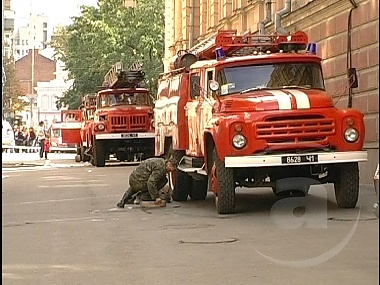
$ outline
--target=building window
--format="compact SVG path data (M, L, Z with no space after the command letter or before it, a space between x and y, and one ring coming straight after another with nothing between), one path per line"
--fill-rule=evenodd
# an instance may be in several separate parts
M43 28L46 29L47 27L47 22L43 22Z
M22 45L25 45L25 40L22 40Z
M48 95L42 95L41 100L41 109L45 111L49 109L49 99Z

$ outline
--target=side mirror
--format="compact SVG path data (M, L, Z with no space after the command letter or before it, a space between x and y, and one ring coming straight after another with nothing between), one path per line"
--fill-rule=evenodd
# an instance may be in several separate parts
M349 88L358 88L358 79L357 77L356 68L349 68L347 72L349 84Z
M210 80L209 83L209 89L214 92L216 92L219 88L219 84L218 82L214 80Z

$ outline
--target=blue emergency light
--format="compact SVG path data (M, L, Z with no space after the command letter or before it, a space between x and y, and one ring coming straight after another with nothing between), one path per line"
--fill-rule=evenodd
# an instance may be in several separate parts
M307 47L307 52L308 52L315 55L317 50L317 48L316 43L309 43Z
M226 58L225 52L224 51L222 47L219 47L215 49L216 59L217 60L221 60L225 58Z

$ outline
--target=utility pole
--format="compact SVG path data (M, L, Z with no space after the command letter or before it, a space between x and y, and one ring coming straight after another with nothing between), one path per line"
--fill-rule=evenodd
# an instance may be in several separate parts
M34 29L33 32L33 40L32 45L33 43L32 50L32 58L31 69L32 67L31 74L31 87L30 104L31 115L30 119L31 121L30 126L32 127L34 126L33 117L33 113L34 95L34 74L35 58L35 54L34 37Z
M4 0L2 0L2 119L4 119L4 85L6 80L6 76L4 68L4 62L5 52L4 43L5 45L4 38L4 15L5 5Z

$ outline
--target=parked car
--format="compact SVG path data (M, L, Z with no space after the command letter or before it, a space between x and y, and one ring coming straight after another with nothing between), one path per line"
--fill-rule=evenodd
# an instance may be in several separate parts
M4 120L2 122L2 145L5 146L15 146L15 140L14 133L12 127L8 121ZM2 148L2 151L6 150L6 148Z
M375 172L374 179L374 183L376 195L376 199L377 199L376 203L374 205L374 213L377 218L379 218L379 163Z

